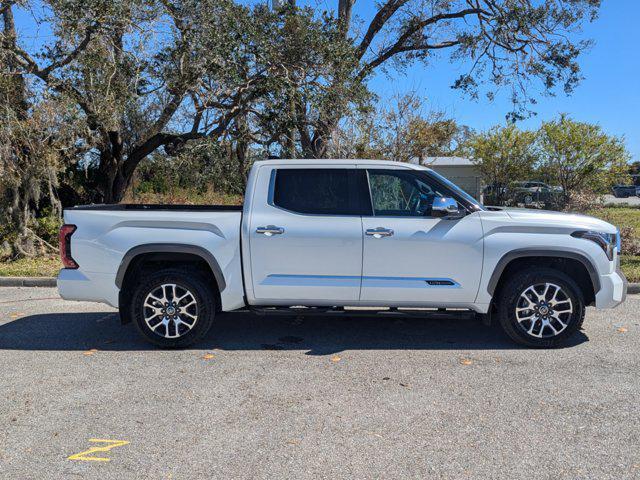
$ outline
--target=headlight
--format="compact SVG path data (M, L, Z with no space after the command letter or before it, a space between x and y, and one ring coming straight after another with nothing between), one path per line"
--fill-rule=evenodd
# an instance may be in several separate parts
M580 238L592 241L599 245L605 253L610 261L612 261L614 257L614 252L617 250L620 254L620 236L619 232L615 234L592 231L577 231L570 234L576 238Z

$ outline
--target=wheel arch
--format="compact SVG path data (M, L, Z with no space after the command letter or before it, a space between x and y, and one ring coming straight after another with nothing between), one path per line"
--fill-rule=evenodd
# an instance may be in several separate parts
M115 279L116 286L120 289L122 287L124 279L129 267L136 258L145 254L191 254L201 258L207 263L217 283L218 288L221 293L226 288L226 284L222 270L213 254L204 248L199 246L186 244L172 243L153 243L147 244L139 245L130 249L123 257L119 266Z
M136 277L135 273L139 273L138 268L150 263L173 264L195 263L204 271L203 273L211 278L215 284L216 308L221 309L220 294L226 287L225 278L218 262L213 254L204 248L196 245L173 243L154 243L139 245L126 252L119 265L115 279L115 283L119 290L119 303L122 323L126 323L131 319L127 310L130 293L127 287Z
M508 252L498 261L487 285L487 290L493 299L501 284L502 280L516 267L524 264L529 265L538 259L541 263L536 263L570 273L576 274L580 278L576 279L584 295L586 304L592 304L595 300L595 296L601 287L600 280L596 268L589 258L581 253L559 248L554 249L519 249ZM585 279L584 271L587 275Z

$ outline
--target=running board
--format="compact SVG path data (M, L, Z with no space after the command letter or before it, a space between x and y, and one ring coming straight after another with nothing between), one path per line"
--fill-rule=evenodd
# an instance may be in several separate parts
M394 317L447 318L455 317L464 318L473 318L477 315L475 311L464 309L424 308L419 309L390 307L386 308L339 307L311 307L297 306L291 307L273 306L271 307L249 307L249 311L261 316L333 316L356 317L369 317L373 316L384 317Z

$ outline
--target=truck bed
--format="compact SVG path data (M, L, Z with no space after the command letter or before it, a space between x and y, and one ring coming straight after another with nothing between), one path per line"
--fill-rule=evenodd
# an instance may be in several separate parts
M71 255L78 265L78 269L64 269L60 272L58 285L62 298L104 302L117 308L119 287L117 283L119 269L125 257L133 255L132 250L142 245L153 245L182 253L188 247L205 253L214 257L219 267L222 278L226 279L226 287L221 293L222 304L229 309L236 309L244 306L240 251L240 230L242 218L242 206L232 205L175 205L113 204L109 205L90 205L64 209L64 222L77 227L71 239Z

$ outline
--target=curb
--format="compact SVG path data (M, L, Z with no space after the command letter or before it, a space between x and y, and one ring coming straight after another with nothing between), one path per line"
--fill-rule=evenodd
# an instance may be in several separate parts
M56 287L56 277L0 277L0 287ZM627 291L628 294L636 294L640 293L640 283L629 283Z
M56 277L0 277L0 287L56 287Z

